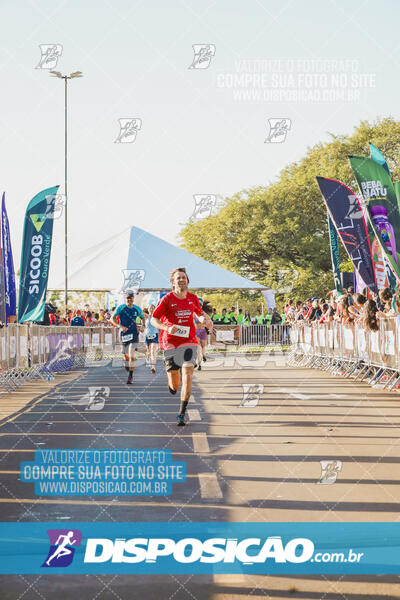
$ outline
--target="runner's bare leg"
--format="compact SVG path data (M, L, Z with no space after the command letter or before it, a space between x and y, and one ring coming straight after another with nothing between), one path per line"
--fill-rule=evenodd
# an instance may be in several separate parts
M169 371L167 372L168 384L170 388L177 391L181 383L180 370L172 370L174 371Z
M185 414L186 410L192 390L192 381L193 377L194 365L190 364L191 365L185 365L185 363L182 367L182 378L181 397L180 414Z

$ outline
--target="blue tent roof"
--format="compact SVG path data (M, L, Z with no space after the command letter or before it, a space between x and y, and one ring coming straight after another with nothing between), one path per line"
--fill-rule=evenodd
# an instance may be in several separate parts
M170 289L169 274L172 269L178 267L186 267L190 280L190 289L251 289L264 290L269 288L206 261L137 227L130 227L122 232L72 257L69 263L69 289L90 291L113 290L129 287L126 282L127 271L141 271L140 289L144 291ZM63 276L62 253L57 261L56 256L51 260L49 289L63 289L64 283Z

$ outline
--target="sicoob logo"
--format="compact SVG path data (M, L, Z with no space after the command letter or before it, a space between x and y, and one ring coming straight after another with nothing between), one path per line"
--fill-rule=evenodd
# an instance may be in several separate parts
M50 530L46 530L50 541L50 546L47 558L41 566L44 567L66 567L71 564L75 553L75 548L80 546L82 538L82 533L80 530L70 529L54 529Z

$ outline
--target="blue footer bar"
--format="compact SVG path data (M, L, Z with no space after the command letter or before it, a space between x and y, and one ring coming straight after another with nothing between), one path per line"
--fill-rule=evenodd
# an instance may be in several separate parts
M94 523L82 522L69 523L68 527L60 528L60 522L2 522L0 526L0 574L165 574L169 573L212 574L400 574L400 523L230 523L98 522Z

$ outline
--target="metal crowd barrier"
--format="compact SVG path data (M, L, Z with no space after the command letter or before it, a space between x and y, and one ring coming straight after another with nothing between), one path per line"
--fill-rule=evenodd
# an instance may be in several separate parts
M56 372L63 372L84 367L90 359L95 360L110 358L115 355L117 340L117 330L113 327L87 327L45 326L30 324L10 324L0 330L0 386L7 391L11 391L28 381L39 378L45 380L53 380Z
M239 325L228 324L226 325L213 325L213 331L208 337L208 345L215 348L233 345L238 346L273 346L290 344L290 325Z
M240 325L240 331L239 344L243 346L256 346L281 345L285 345L290 343L290 327L288 324L278 325L266 325Z
M323 323L309 323L303 322L293 323L290 331L291 345L291 351L288 358L288 365L301 367L320 368L330 372L334 375L340 375L346 377L353 377L357 380L366 381L374 386L392 390L400 381L400 323L398 318L378 319L379 331L367 331L359 324L348 325L335 322Z

